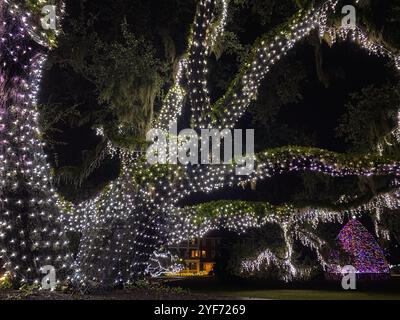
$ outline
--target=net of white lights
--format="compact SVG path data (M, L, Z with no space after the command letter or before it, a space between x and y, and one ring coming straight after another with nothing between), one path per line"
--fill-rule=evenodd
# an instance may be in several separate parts
M51 185L50 176L50 169L43 151L43 144L40 139L41 134L38 125L37 97L43 66L46 60L47 43L45 34L36 33L31 23L31 15L24 12L22 8L11 1L3 0L0 3L0 148L0 251L1 267L9 278L16 283L38 283L42 279L41 268L48 265L54 266L58 271L58 281L65 280L72 261L68 251L68 243L59 222L62 214L57 205L58 198Z
M269 151L255 156L257 163L256 170L247 178L235 176L235 165L207 166L160 165L149 166L137 153L118 148L109 143L110 153L120 155L122 168L119 178L108 185L104 191L95 198L75 206L61 201L48 186L50 177L43 153L38 151L42 158L41 162L34 158L31 165L41 163L42 167L37 173L42 182L36 186L52 194L44 199L53 203L57 201L59 209L57 216L64 224L66 231L78 232L82 234L73 280L80 285L103 286L128 283L139 276L149 274L160 275L161 264L151 267L162 256L159 249L171 243L202 235L212 230L222 228L240 232L269 223L279 224L282 228L286 245L286 257L279 257L270 250L261 253L256 260L243 261L243 272L250 272L268 263L274 263L286 270L285 281L308 273L308 270L299 270L293 263L293 243L296 239L316 252L322 267L327 264L319 251L325 242L303 228L304 223L315 224L326 221L341 221L345 215L360 215L366 212L375 212L377 232L388 234L380 228L380 209L398 207L398 195L395 191L382 195L361 207L341 212L325 209L296 209L285 205L285 215L279 215L281 208L270 208L261 220L251 212L235 207L234 203L221 206L213 218L204 219L199 216L196 208L177 208L178 202L189 195L200 192L210 192L223 188L254 182L287 172L308 170L334 176L360 175L364 176L385 175L398 176L399 164L390 160L369 156L359 157L340 155L322 150L290 147ZM291 49L314 30L319 30L321 36L329 33L334 40L352 39L371 53L391 58L400 69L400 57L371 40L358 28L334 28L327 25L329 12L334 11L337 1L330 0L317 8L300 13L283 29L272 37L268 34L255 44L249 59L228 91L214 106L210 104L207 80L207 60L217 40L223 33L227 18L228 0L200 0L198 6L187 51L180 61L174 85L166 96L165 103L153 127L167 130L171 124L177 122L188 100L190 104L193 128L233 128L253 100L257 98L257 92L262 81L275 64ZM3 205L9 201L3 194L9 179L26 172L18 160L10 161L2 152L2 189L1 200ZM19 40L13 36L9 38L9 30L2 31L7 43L3 48L13 54L23 52L32 29L26 21L26 27L21 26L24 36ZM24 139L20 131L3 130L8 127L21 127L8 119L2 110L1 140L7 142L10 137L27 144L21 150L35 150L29 139ZM40 77L28 78L24 79L31 87L31 98L36 95ZM34 75L39 75L46 56L42 54L41 63L28 65ZM37 122L32 122L24 127L31 136L37 137ZM2 219L3 230L7 236L8 221L18 221L13 210L10 220ZM33 98L23 107L33 109L35 104ZM2 11L6 7L11 8L9 1L2 1ZM3 96L4 103L8 105L11 98ZM18 13L14 13L10 17L23 17ZM43 216L51 216L48 211L43 211ZM1 143L1 149L5 150L6 143ZM42 144L35 138L36 144Z

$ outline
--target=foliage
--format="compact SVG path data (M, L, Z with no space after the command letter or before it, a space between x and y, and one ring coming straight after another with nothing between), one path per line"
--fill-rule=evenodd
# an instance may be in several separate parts
M97 95L98 104L105 107L116 119L113 125L117 127L124 126L133 130L133 136L139 136L143 135L152 118L154 99L162 84L162 76L165 66L157 57L153 45L142 37L137 36L130 32L127 22L123 21L121 25L121 29L114 39L119 39L111 41L102 38L95 32L89 33L82 25L75 23L73 36L76 40L85 41L85 47L80 49L86 51L80 52L81 56L70 57L70 64L77 73L93 84ZM64 40L59 50L63 50L63 56L66 50L70 50L71 54L75 54L76 48L72 50L65 47L70 44ZM104 123L105 127L110 127L110 123Z
M257 132L263 132L263 134L257 134L256 141L257 149L263 149L291 144L310 146L314 145L314 139L303 132L290 127L287 125L279 122L278 118L282 107L289 105L293 105L293 107L303 99L303 87L307 79L307 74L303 65L299 62L289 62L289 59L284 59L279 65L274 67L274 72L270 73L264 81L260 90L260 96L250 107L251 120Z
M338 167L345 167L351 169L371 168L380 165L391 163L395 163L396 161L389 157L382 157L376 154L359 154L355 153L341 154L317 148L290 146L266 150L266 153L259 153L256 158L260 161L268 161L272 163L288 162L288 159L295 157L311 157L319 161L324 164L329 164Z
M397 29L400 27L400 4L396 1L387 1L383 2L378 0L364 0L360 2L358 13L358 19L363 26L376 38L384 41L387 46L391 48L400 48L400 37Z
M382 87L369 86L356 93L352 93L350 102L346 106L346 113L343 115L341 123L338 128L338 134L346 140L350 145L352 150L358 152L369 152L375 150L379 142L392 131L395 124L394 122L397 118L397 114L400 104L400 93L398 83L393 85L389 84Z
M174 37L183 37L175 31L188 17L177 22L176 14L187 11L193 5L191 1L187 2L175 0L168 4L154 7L154 3L140 0L132 1L120 0L104 5L88 0L78 4L70 4L70 14L64 28L66 34L61 37L58 50L52 53L53 68L60 67L69 72L71 67L76 79L84 79L83 83L91 92L80 92L81 80L75 85L80 97L79 103L91 104L91 110L80 110L86 112L91 111L91 117L82 114L83 118L94 126L109 128L105 133L111 133L109 138L114 142L115 134L122 126L124 134L139 138L143 136L152 119L155 100L159 98L163 86L170 81L178 49L183 44L174 42ZM184 28L178 32L186 32ZM148 27L153 25L154 29Z
M61 9L62 0L50 0L45 2L42 0L17 0L13 2L20 6L19 7L24 9L29 12L37 30L39 29L41 31L35 33L34 38L40 42L41 44L45 44L51 48L57 47L57 34L56 30L49 29L47 30L42 29L40 25L40 19L42 16L42 8L46 5L56 5L56 13L60 18L62 14Z
M271 0L233 0L234 5L238 6L241 9L250 9L251 13L256 18L260 25L265 26L270 26L278 21L287 20L288 16L296 10L298 5L296 1L290 0L277 1Z
M161 164L157 164L151 166L135 167L131 169L132 177L132 182L136 185L153 184L159 179L163 177L164 178L171 183L176 182L182 172L183 168L178 165Z
M172 0L168 2L118 0L106 3L90 0L79 2L67 2L66 10L69 17L64 20L63 31L58 40L58 48L50 52L48 69L43 80L40 101L41 121L49 151L53 154L52 163L63 191L72 198L77 186L87 194L97 193L106 180L114 179L114 175L106 172L113 172L119 169L118 161L112 161L102 153L104 140L96 136L95 128L102 128L106 138L119 147L142 149L144 135L171 82L177 59L183 50L194 9L195 1ZM83 139L72 139L73 135L85 137ZM100 166L104 160L106 166Z
M36 284L32 285L28 284L23 284L19 289L19 290L24 296L28 296L33 295L35 291L40 290L40 285Z
M196 220L199 224L203 219L211 219L220 217L222 213L225 216L237 216L241 213L245 213L249 215L254 216L260 219L271 214L281 215L285 215L293 211L293 207L287 205L279 207L270 205L269 203L261 202L233 201L231 200L222 200L218 201L210 202L200 204L195 206L196 216Z
M12 280L11 276L7 275L4 275L0 280L0 289L12 289L14 286L14 284Z
M230 238L223 240L219 249L219 256L217 257L216 272L216 276L222 279L232 277L242 277L242 268L241 264L243 260L255 257L261 252L268 248L280 257L285 258L285 247L284 240L281 229L276 225L270 224L258 229L251 230L244 235ZM270 279L274 279L276 280L280 278L279 270L273 266L269 266L254 275L259 278Z
M162 283L154 282L150 282L150 281L146 279L142 279L134 282L125 286L125 289L130 290L146 290L155 292L161 294L185 294L189 293L188 290L184 289L180 287L171 287L160 284Z
M393 236L396 243L396 247L400 245L400 219L398 218L399 214L399 210L385 210L383 215L382 216L382 224L387 227L388 230L392 236ZM399 258L398 256L397 259Z

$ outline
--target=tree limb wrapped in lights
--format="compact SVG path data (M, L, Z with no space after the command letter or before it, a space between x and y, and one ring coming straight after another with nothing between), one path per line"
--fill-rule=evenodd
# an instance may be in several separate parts
M235 201L226 200L206 203L191 207L179 208L175 208L169 219L171 221L170 232L170 240L172 244L187 239L201 237L211 231L221 229L225 229L239 233L243 233L252 228L258 228L268 224L279 224L298 225L304 223L310 224L313 228L317 227L318 223L335 222L342 223L346 217L360 216L364 213L368 212L372 214L378 208L397 209L400 205L400 192L397 190L377 195L365 204L354 206L345 206L338 208L313 208L309 207L297 208L291 205L278 206L274 206L268 203L257 202Z

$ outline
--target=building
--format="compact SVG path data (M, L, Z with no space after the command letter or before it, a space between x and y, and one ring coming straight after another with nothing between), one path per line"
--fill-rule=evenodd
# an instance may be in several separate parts
M215 261L217 249L220 242L220 238L212 237L206 237L202 238L197 238L183 242L177 245L171 246L169 248L171 252L179 257L185 268L177 275L184 276L206 276L212 274L215 266Z

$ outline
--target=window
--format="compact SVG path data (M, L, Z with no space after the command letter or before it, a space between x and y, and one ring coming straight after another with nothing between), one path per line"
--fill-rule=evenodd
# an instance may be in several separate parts
M193 258L197 258L201 255L200 254L198 250L192 250L191 253L191 257Z
M208 273L212 272L214 268L214 263L204 263L203 266L203 271L207 272Z
M190 271L196 271L197 269L197 264L195 263L189 263L188 267Z

